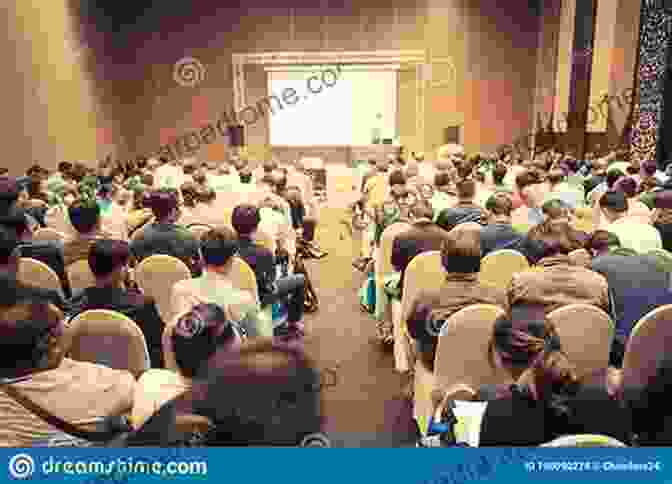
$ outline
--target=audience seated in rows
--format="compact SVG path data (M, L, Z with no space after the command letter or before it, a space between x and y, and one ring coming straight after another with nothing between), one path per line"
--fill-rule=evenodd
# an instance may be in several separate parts
M128 243L124 241L108 239L99 239L91 243L88 256L88 265L96 280L96 285L86 288L79 294L74 296L68 305L68 316L73 317L87 310L105 309L115 311L129 317L138 325L145 337L150 356L152 368L163 368L164 364L161 342L163 324L153 299L135 290L127 288L129 263L131 255Z

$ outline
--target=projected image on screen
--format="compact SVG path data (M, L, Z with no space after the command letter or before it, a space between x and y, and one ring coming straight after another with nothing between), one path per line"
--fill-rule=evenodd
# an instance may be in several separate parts
M320 79L320 69L269 72L269 94L281 98L284 90L290 88L295 89L299 101L294 105L286 104L270 118L270 141L272 145L294 146L319 145L367 145L377 141L394 138L396 133L396 105L397 75L396 71L379 71L353 70L343 67L339 77L335 82L329 77L324 85ZM317 75L317 79L310 80L310 90L319 92L312 93L307 87L307 79Z

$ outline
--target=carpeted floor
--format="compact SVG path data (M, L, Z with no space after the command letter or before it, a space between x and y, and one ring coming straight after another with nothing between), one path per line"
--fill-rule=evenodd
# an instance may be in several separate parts
M345 216L347 202L352 196L347 189L351 182L346 170L329 171L329 198L321 210L316 238L320 246L330 254L320 261L307 261L307 267L319 298L320 308L317 313L306 317L307 338L305 346L321 368L336 368L337 385L323 390L326 421L325 429L335 446L360 447L384 447L404 445L414 440L411 403L399 396L404 382L395 370L391 351L383 349L375 340L375 321L360 310L357 293L364 279L364 275L354 270L351 264L357 253L361 242L355 233L355 240L340 222Z

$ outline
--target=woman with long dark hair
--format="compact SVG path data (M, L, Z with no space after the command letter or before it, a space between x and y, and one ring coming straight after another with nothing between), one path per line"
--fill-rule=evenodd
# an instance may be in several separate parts
M564 351L557 331L549 320L535 317L502 316L495 323L489 353L492 366L505 370L514 379L512 384L481 388L476 399L488 401L480 431L480 446L536 446L563 435L582 434L596 434L607 435L626 442L630 435L630 420L627 411L607 393L606 384L592 385L582 379Z

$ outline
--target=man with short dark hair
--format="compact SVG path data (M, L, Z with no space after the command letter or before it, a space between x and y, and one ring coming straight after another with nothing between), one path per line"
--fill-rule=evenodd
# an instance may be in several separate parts
M252 205L239 205L234 210L232 216L232 225L238 236L238 242L239 256L252 268L256 277L259 296L262 308L279 301L287 301L288 315L288 326L299 331L303 331L301 321L303 317L305 293L305 277L298 273L277 279L276 259L271 251L256 244L253 239L259 227L260 219L259 209Z
M641 254L645 254L652 249L662 249L662 239L660 233L656 228L649 224L641 223L640 219L632 217L628 215L628 204L627 199L624 193L619 191L609 191L600 198L599 205L603 215L609 223L604 229L609 232L613 233L619 238L622 247L631 249Z
M102 239L92 242L88 256L88 265L96 279L95 285L87 288L73 298L70 302L69 316L73 317L87 310L104 309L115 311L127 316L139 326L145 336L153 368L163 368L164 364L161 340L164 326L153 299L139 292L126 288L125 284L128 278L128 268L130 257L130 250L127 242L117 240Z
M20 242L19 249L20 257L35 259L46 264L59 276L65 297L70 297L70 288L69 281L66 274L61 243L50 241L36 241L32 240L34 221L22 209L15 209L11 215L0 216L0 226L12 232Z
M454 207L442 210L437 219L437 224L445 230L449 231L458 225L463 223L472 222L478 223L484 226L487 216L484 210L478 205L474 201L476 194L476 182L470 179L462 179L457 184L457 203Z
M68 240L64 243L63 252L64 263L66 267L75 262L87 258L92 243L99 238L107 238L111 235L101 231L100 209L98 204L80 200L73 203L68 209L69 219L76 232L76 236Z
M134 237L130 247L134 256L140 261L152 255L163 254L175 257L183 261L191 270L192 274L197 275L201 274L199 243L192 233L184 227L177 225L180 215L180 210L177 191L169 189L164 189L153 192L148 201L156 221L150 225L145 226L139 236Z
M272 327L261 319L259 302L255 300L251 293L236 288L231 278L234 257L238 252L238 241L235 233L227 227L223 227L206 232L201 239L201 246L205 267L203 275L197 278L180 281L175 284L172 291L173 309L173 314L177 315L190 310L196 305L203 302L211 302L226 309L230 318L244 328L250 337L263 336L272 337Z
M13 292L3 292L3 287L11 282L16 287L20 294L36 295L38 297L44 298L57 306L62 310L67 309L67 305L64 301L63 296L56 291L38 288L25 285L17 282L17 277L19 261L21 254L21 243L14 230L8 230L5 228L0 228L0 305L5 304L5 305L12 304L15 296Z
M488 214L488 224L481 229L481 247L483 256L496 250L507 249L515 250L526 256L530 264L535 264L544 254L544 243L529 240L527 236L519 233L512 227L512 218L513 204L510 195L504 192L494 193L487 201L485 207Z

